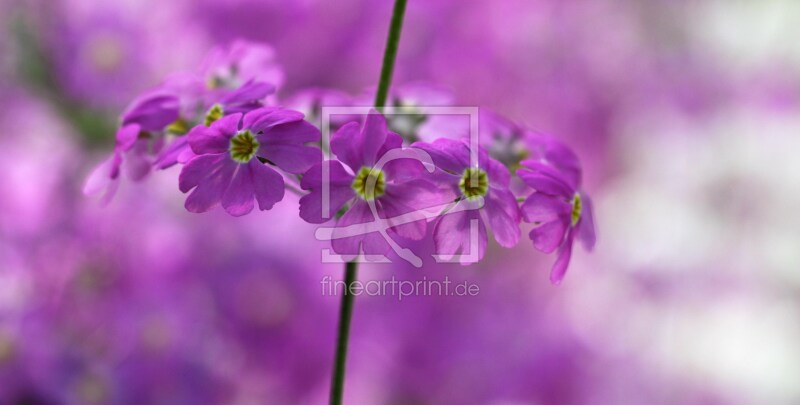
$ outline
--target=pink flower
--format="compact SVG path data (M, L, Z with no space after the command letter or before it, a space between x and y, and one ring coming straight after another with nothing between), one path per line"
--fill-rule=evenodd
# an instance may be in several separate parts
M482 149L477 154L477 164L471 163L469 147L465 141L442 138L430 143L415 143L413 147L421 149L429 154L437 168L438 178L450 191L454 205L436 223L433 234L436 252L445 257L453 255L461 251L463 264L483 259L488 241L486 223L490 225L495 239L501 246L509 248L518 244L520 233L519 226L520 218L518 206L515 198L509 189L510 175L507 169L499 162L489 157L488 153ZM478 228L477 247L470 244L472 236L471 225L477 222ZM477 248L477 260L471 259L473 250Z
M267 210L284 197L284 179L273 167L273 165L286 172L297 174L302 173L321 160L321 153L319 149L304 144L319 141L320 133L318 129L303 119L303 113L272 107L266 107L249 112L245 115L238 113L223 117L212 123L210 127L197 126L188 135L188 143L196 156L183 166L179 179L179 188L184 194L191 191L184 204L189 212L206 212L220 203L230 215L239 216L249 213L254 207L254 200L258 202L259 209Z
M545 163L527 160L522 162L523 167L517 171L518 176L530 187L536 191L524 201L521 207L524 220L538 225L528 234L535 248L545 253L551 253L558 249L557 259L552 268L550 277L552 284L559 284L563 279L570 261L574 239L578 238L587 250L592 250L596 242L595 227L593 216L591 199L580 191L575 176L564 173Z

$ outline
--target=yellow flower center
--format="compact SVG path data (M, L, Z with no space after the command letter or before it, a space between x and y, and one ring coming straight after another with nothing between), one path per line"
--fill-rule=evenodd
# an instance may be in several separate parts
M214 122L221 118L224 114L224 108L219 104L214 104L208 111L205 116L204 121L204 126L210 126Z
M356 176L352 184L352 187L359 196L365 200L372 200L381 196L385 193L385 176L383 171L376 169L365 167L361 167Z
M189 125L185 119L180 117L166 127L166 131L173 134L181 135L185 135L190 130Z
M469 199L473 199L484 196L488 193L489 183L487 173L479 168L469 168L465 170L459 184L459 188L464 196Z
M573 198L572 203L571 221L573 228L580 219L582 210L582 204L580 194L576 193Z
M236 161L242 163L248 163L254 156L259 147L259 144L254 135L248 130L244 131L240 132L233 137L230 142L230 153L232 158Z

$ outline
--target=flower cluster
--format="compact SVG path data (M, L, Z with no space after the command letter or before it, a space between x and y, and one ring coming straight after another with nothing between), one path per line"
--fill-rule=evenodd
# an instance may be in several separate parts
M421 84L403 85L392 91L385 115L373 110L364 116L355 114L329 120L333 132L329 146L321 143L321 116L324 105L357 106L366 104L365 98L327 89L302 90L284 100L292 109L280 107L276 91L284 77L269 46L239 41L226 48L215 49L198 71L171 75L165 82L136 99L122 116L113 154L91 174L84 191L100 194L105 201L111 199L123 173L136 182L151 172L180 164L179 189L188 195L184 205L189 212L207 212L219 204L232 216L248 215L257 204L260 210L268 210L283 199L286 189L300 194L299 216L307 222L317 224L332 222L331 248L348 260L360 256L387 255L394 246L403 249L413 241L431 240L438 259L471 263L484 258L490 232L498 245L509 249L519 243L522 222L533 224L529 236L537 251L557 254L550 281L557 284L564 278L576 237L590 251L596 243L591 200L581 189L581 165L575 153L555 138L530 131L486 109L480 111L477 142L463 116L437 114L430 106L452 105L452 97L441 89ZM333 158L323 161L323 151L330 152Z

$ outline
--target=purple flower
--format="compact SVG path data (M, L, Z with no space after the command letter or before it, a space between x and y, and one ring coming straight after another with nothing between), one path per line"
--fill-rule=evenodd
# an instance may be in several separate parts
M196 155L182 169L179 179L180 190L185 193L191 191L185 203L186 209L191 212L205 212L220 203L230 215L239 216L249 213L253 208L255 198L261 210L267 210L284 197L284 181L282 175L269 166L274 165L286 172L297 174L302 173L321 160L321 151L304 143L319 141L320 133L318 129L303 119L303 113L271 107L266 107L249 112L245 115L238 113L223 117L212 123L210 127L197 126L188 135L188 144ZM267 161L270 165L262 163L260 159Z
M160 151L164 145L163 130L178 119L179 113L179 100L175 94L163 88L156 88L145 93L134 100L123 114L121 119L122 123L116 134L116 142L112 156L98 166L90 175L84 187L84 194L89 195L102 194L101 201L105 203L110 202L119 186L121 168L131 180L137 181L142 179L148 174L153 163L152 154Z
M70 97L98 108L112 106L119 108L127 97L141 89L154 72L155 66L148 57L152 53L147 47L147 38L143 28L119 11L104 9L81 15L68 6L52 23L42 30L47 33L46 37L49 54L53 59L54 74L59 84ZM135 57L139 63L128 63L129 59Z
M528 151L528 159L538 161L552 166L560 172L572 184L580 184L581 180L582 172L580 161L575 153L565 144L553 136L531 131L524 131L522 138Z
M385 109L387 119L390 130L396 132L402 136L407 145L417 141L432 141L441 137L448 137L469 136L470 116L463 114L438 114L430 108L453 106L455 102L454 96L448 89L431 83L415 82L397 85L390 91ZM375 88L369 88L368 91L355 100L356 105L371 102L375 92Z
M308 120L319 127L322 125L322 108L328 106L342 107L355 105L350 95L341 91L333 89L312 87L300 90L293 93L290 98L283 100L284 105L288 108L294 109L303 112ZM331 131L335 131L348 122L360 119L360 117L354 114L333 114L329 116Z
M261 81L249 80L238 88L234 90L229 90L219 93L213 94L218 98L214 105L219 105L223 110L225 115L240 112L245 113L263 106L263 100L268 96L274 93L276 88L275 85Z
M184 164L190 160L195 156L189 145L187 136L180 136L173 140L158 156L153 163L156 169L163 170L173 166L179 163Z
M104 205L112 199L119 187L120 176L123 171L133 180L139 180L148 174L151 163L147 155L147 140L140 137L141 127L135 123L121 127L116 134L116 144L112 156L99 165L88 177L83 189L84 195L101 195L100 200Z
M199 60L209 47L203 36L192 24L182 23L186 5L179 1L164 3L148 0L132 2L114 3L92 0L61 0L53 2L28 4L24 9L30 8L33 33L37 32L53 78L70 99L104 111L121 109L135 94L158 80L163 73ZM174 43L182 43L181 52L175 52ZM1 2L8 5L22 2ZM158 7L157 14L152 11L153 7Z
M147 92L136 98L122 115L122 125L136 124L139 125L142 131L160 131L178 119L180 103L176 94L164 88L156 88Z
M161 171L178 163L187 163L194 155L184 134L193 126L199 123L207 126L224 116L236 113L245 113L262 107L264 99L275 91L275 87L270 83L250 81L235 89L206 89L204 84L191 75L176 75L162 85L143 94L135 99L121 116L122 126L117 133L117 143L112 156L101 164L91 175L84 189L87 195L103 193L102 201L107 204L118 189L120 168L123 164L128 175L134 182L143 179L153 166Z
M137 98L122 116L122 125L138 124L142 131L150 134L142 139L158 144L158 148L144 146L136 148L147 154L148 150L158 154L155 159L146 158L158 169L166 169L178 163L185 163L194 156L185 137L169 138L168 134L183 135L191 128L200 124L207 126L224 116L237 113L246 113L265 106L264 100L276 91L276 85L282 81L282 72L274 61L274 53L268 45L238 41L227 48L217 48L210 53L197 73L174 73L160 86ZM150 170L141 166L142 178Z
M462 263L475 262L470 257L476 248L478 261L483 257L488 239L485 225L487 221L493 232L495 240L503 247L513 247L518 243L520 234L519 225L520 217L516 199L509 189L510 177L508 170L499 162L489 157L487 152L482 149L477 152L478 161L476 166L471 163L471 150L465 141L443 138L431 143L416 143L412 146L422 149L431 156L436 167L439 180L448 187L455 203L436 223L433 233L434 241L437 253L445 257L450 257L460 251L462 252ZM478 223L478 247L471 245L472 223Z
M511 168L518 167L520 161L526 158L529 153L526 146L523 142L523 131L519 125L503 116L490 110L485 108L481 108L479 120L479 133L481 144L485 146L491 157L501 162L507 167Z
M161 87L175 94L180 99L179 115L177 124L184 127L183 134L190 128L198 124L209 124L222 116L239 112L244 113L265 106L264 100L275 91L275 86L267 82L250 80L236 87L212 87L199 76L192 73L177 73L167 78Z
M243 83L250 81L264 82L279 86L284 82L284 74L282 68L277 64L274 49L269 45L240 39L233 42L229 46L215 48L209 53L200 68L199 73L211 88L226 87L238 87Z
M215 121L224 116L236 113L246 113L264 106L263 100L275 90L274 86L268 83L251 81L236 89L206 89L196 81L188 82L183 82L179 85L168 81L167 86L181 87L183 111L178 119L168 127L161 129L180 134L186 131L189 126L195 124L208 126ZM178 137L171 142L169 146L162 151L154 163L157 169L166 169L178 163L185 163L194 156L186 137ZM193 86L196 91L185 91L188 86Z
M523 168L517 171L517 175L530 187L536 191L525 200L521 207L524 220L538 225L528 234L535 248L546 253L550 253L558 249L557 259L552 268L550 277L552 284L559 284L563 279L569 264L574 240L577 236L587 250L592 250L596 241L591 199L579 190L577 181L572 175L564 173L545 163L527 160L522 162Z
M365 255L384 255L389 252L390 244L374 225L385 226L387 236L393 239L397 236L413 240L421 240L426 234L426 221L420 210L436 203L441 196L434 184L424 178L425 168L414 152L401 147L402 139L399 135L388 131L385 117L373 110L367 117L362 130L357 122L347 123L332 136L331 149L340 161L327 161L312 168L303 177L301 187L312 192L300 199L300 217L311 223L324 223L342 210L347 209L337 223L332 235L332 249L339 254L354 257L363 251ZM324 181L329 183L329 198L325 202L322 187ZM323 180L323 165L327 166L329 177ZM324 214L326 202L328 215Z

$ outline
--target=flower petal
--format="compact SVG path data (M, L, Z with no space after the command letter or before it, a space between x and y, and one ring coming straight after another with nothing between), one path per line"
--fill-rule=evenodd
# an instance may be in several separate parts
M134 144L137 140L141 131L141 127L137 124L130 124L122 127L116 132L116 136L117 148L121 151L126 151L130 149Z
M187 150L191 153L191 149L188 143L188 137L182 136L173 140L159 155L155 161L154 164L157 169L162 170L166 169L178 163L185 163L189 159L181 161L182 160L181 156L185 154Z
M550 277L550 282L556 285L561 283L569 265L571 257L574 236L571 231L569 236L568 234L566 241L559 250L557 258L551 270Z
M215 168L215 170L205 176L187 198L185 204L185 208L190 212L199 213L208 211L219 203L223 194L228 187L237 164L229 159L222 159L220 163ZM187 164L187 167L191 164L197 159L194 159Z
M485 211L495 239L500 245L506 248L510 248L514 246L519 242L520 236L520 230L519 226L520 218L516 201L513 195L507 190L492 190L487 196L485 207Z
M556 168L560 171L568 185L574 189L579 186L581 175L581 167L580 162L577 156L568 146L552 136L544 134L526 131L523 137L530 153L532 159L536 159L548 164Z
M249 164L238 164L231 182L223 194L221 201L223 207L228 214L237 217L247 214L252 211L254 204L254 182L251 168Z
M171 92L163 89L156 89L145 94L136 99L122 116L123 125L133 124L137 124L141 126L141 130L148 131L160 131L179 117L179 111L180 105L178 97Z
M563 217L540 225L530 231L529 236L532 241L536 249L545 253L551 253L563 243L565 235L569 226L569 217Z
M278 125L265 130L262 134L257 135L260 144L258 155L269 160L285 171L298 174L306 171L312 166L322 160L322 155L319 148L303 145L308 142L319 141L321 131L306 121L298 121L289 123Z
M281 169L288 173L301 174L308 170L312 166L322 160L322 156L321 151L317 148L308 146L289 144L276 144L274 145L262 146L259 150L259 156L265 158L274 163Z
M250 161L248 165L251 168L255 195L260 210L270 210L275 204L283 199L285 192L285 188L284 181L281 175L267 165L261 163L254 159Z
M305 190L311 190L321 188L323 180L330 184L331 187L336 186L343 186L350 187L354 179L353 175L347 172L340 161L328 161L322 162L311 167L303 176L301 183L301 188ZM323 179L323 168L328 168L327 176Z
M575 190L570 188L566 183L558 179L541 173L523 169L517 170L517 176L530 187L538 192L556 196L560 196L566 199L571 199Z
M392 132L387 132L385 141L384 142L379 149L377 154L378 158L379 158L388 151L392 149L401 148L403 143L403 138L399 134Z
M316 127L308 122L303 120L299 120L291 122L283 123L263 129L263 133L258 135L258 141L263 144L269 145L276 144L296 144L300 145L311 142L319 142L321 137L320 130Z
M362 200L358 200L340 219L333 231L331 243L332 248L336 253L350 257L356 257L362 249L365 255L386 255L390 249L388 242L384 239L383 235L376 231L372 231L368 228L373 222L378 221L368 205Z
M304 196L300 199L300 217L307 222L316 224L326 222L335 217L337 212L350 200L356 196L352 188L348 186L331 186L328 198L328 213L326 217L322 216L323 195L321 189L314 189L311 193Z
M243 123L243 128L247 128L256 133L266 130L275 126L292 122L303 120L304 116L301 112L273 107L264 107L249 112L244 116Z
M374 165L378 158L378 153L384 145L387 139L388 133L388 129L387 122L384 116L375 110L371 110L367 116L364 125L361 135L361 152L364 159L364 164L370 166Z
M529 186L538 191L555 195L561 195L570 199L576 193L576 188L570 184L568 178L562 173L552 166L540 162L529 160L521 162L522 168L517 171L517 175Z
M242 119L243 114L239 113L235 113L233 114L227 115L217 120L212 123L211 128L217 130L220 134L224 135L229 138L236 134L239 130L241 128L240 123Z
M205 154L214 154L227 152L230 146L230 138L238 132L238 125L242 115L240 114L232 114L221 118L213 123L208 127L201 125L195 127L187 134L189 144L193 152L200 155Z
M360 152L359 142L361 136L360 131L360 127L358 122L353 121L346 124L341 127L332 135L330 143L331 151L341 162L350 167L353 171L357 171L360 167L364 165L364 160Z
M219 102L225 106L234 105L255 101L262 100L267 96L275 92L275 86L268 83L251 80L224 96ZM233 111L228 109L226 107L226 111Z
M122 161L120 154L116 152L114 154L95 168L88 177L82 191L87 196L101 195L100 200L102 204L107 204L114 196L118 188L120 180L119 173L119 167Z
M431 160L425 159L424 152L419 149L407 148L397 148L392 150L390 155L383 153L379 159L380 165L375 165L386 174L387 178L394 182L403 182L423 178L433 179L434 174L430 173L423 162Z
M570 204L561 197L554 196L537 192L530 195L524 202L521 207L522 216L526 222L537 222L542 223L552 221L556 219L570 214L572 208Z
M460 176L465 169L470 166L470 153L468 145L461 140L450 139L446 138L440 138L432 143L416 142L411 147L421 149L429 154L437 167L448 172L456 174Z
M596 240L596 227L594 221L593 204L590 198L586 194L581 194L582 208L581 218L579 222L576 226L578 230L578 234L577 236L583 245L585 249L589 251L593 250Z
M201 155L192 159L183 166L179 176L179 188L181 192L185 193L197 186L206 178L212 175L219 170L225 156L224 154L218 154L214 155Z
M464 201L460 201L451 211L440 218L434 227L433 233L435 252L445 260L451 259L457 252L461 251L460 263L469 264L481 260L484 256L488 239L485 225L480 218L479 211L471 209L459 211L463 204L468 204ZM477 222L477 235L472 234L476 231L471 225ZM477 236L477 246L473 246L472 242ZM474 249L478 249L476 257Z
M412 240L420 240L426 236L427 220L424 214L416 208L405 204L399 200L384 197L380 199L381 207L382 208L381 217L386 220L390 230L400 236Z
M424 179L417 179L398 183L391 183L386 186L386 195L380 200L391 200L398 204L397 208L403 209L402 213L423 210L449 203L455 200L456 196L451 187L440 187Z
M490 185L499 186L504 188L508 188L510 183L510 174L505 165L494 159L489 157L482 149L479 159L480 157L481 167L485 168L489 177Z
M177 163L185 164L186 163L198 155L194 153L190 147L186 147L178 154L176 159ZM188 138L187 140L187 146L188 144Z
M152 165L150 156L148 154L148 148L147 141L142 139L136 142L133 148L126 153L124 161L122 163L123 169L129 178L134 181L140 181L149 173Z

